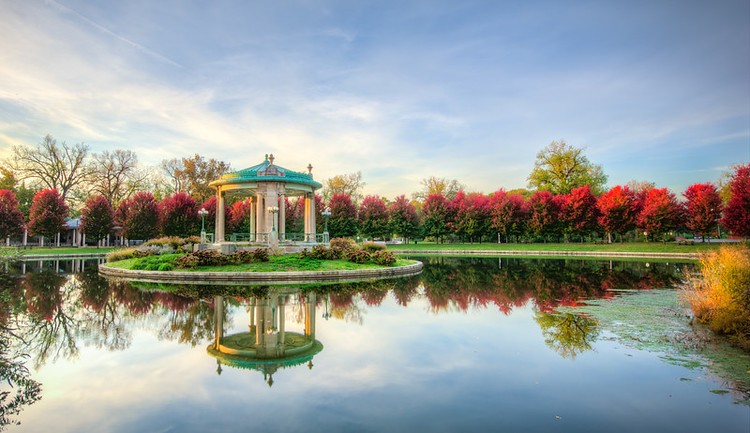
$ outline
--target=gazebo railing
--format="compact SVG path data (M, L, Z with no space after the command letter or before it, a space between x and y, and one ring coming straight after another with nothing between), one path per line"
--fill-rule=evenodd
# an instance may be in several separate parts
M322 233L281 233L279 236L279 242L283 243L287 242L294 243L324 243L329 242ZM225 236L225 240L231 242L246 242L269 243L271 238L271 233L243 233L232 233Z

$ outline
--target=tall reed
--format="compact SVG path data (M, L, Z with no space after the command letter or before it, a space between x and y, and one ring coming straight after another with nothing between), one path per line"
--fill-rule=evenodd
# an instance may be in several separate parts
M733 340L745 348L750 349L750 250L746 245L723 246L718 250L707 253L700 260L700 277L690 277L681 296L691 308L697 320L702 323L706 323L714 332L732 336Z

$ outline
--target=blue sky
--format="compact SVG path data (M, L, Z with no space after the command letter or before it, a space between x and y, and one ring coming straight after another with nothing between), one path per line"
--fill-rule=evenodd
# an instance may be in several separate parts
M235 170L255 165L272 152L278 164L299 171L312 162L317 180L362 170L366 192L391 197L418 191L420 180L431 175L457 179L474 192L525 187L537 152L554 140L563 139L570 145L584 148L590 160L603 166L611 187L634 179L651 181L680 193L691 183L717 180L730 165L750 162L750 3L746 1L301 1L182 1L0 0L0 157L7 157L13 144L37 144L46 133L69 143L86 142L94 152L122 148L136 151L143 165L155 166L164 159L198 154L230 162Z

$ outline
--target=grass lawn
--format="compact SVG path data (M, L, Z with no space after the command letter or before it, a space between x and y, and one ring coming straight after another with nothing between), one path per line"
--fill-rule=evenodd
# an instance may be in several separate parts
M278 272L301 271L325 271L346 270L377 269L386 267L371 263L358 264L343 260L322 260L307 258L300 258L296 255L285 255L283 256L271 256L269 262L219 266L202 266L191 269L182 269L175 267L170 270L181 272ZM153 261L157 260L161 263L173 263L179 254L165 255L131 259L108 263L108 266L121 269L143 269L142 265L145 261ZM394 266L403 266L416 263L412 260L398 259Z
M424 242L414 244L388 245L387 249L396 253L403 250L428 252L432 250L446 250L459 252L470 250L505 251L551 251L602 252L685 253L698 253L717 250L721 243L697 243L693 245L679 245L675 243L661 243L657 242L645 243L623 243L603 244L581 243L533 243L529 244L507 243L502 244L492 243L450 243L440 244Z
M105 254L117 248L105 247L100 248L92 247L40 247L36 246L27 248L5 247L0 248L0 252L7 252L20 251L22 255L26 256L45 255L63 255L86 254Z

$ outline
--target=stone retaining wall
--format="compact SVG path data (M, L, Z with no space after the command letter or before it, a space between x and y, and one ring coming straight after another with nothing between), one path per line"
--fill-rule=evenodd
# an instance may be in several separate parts
M389 250L396 254L425 255L446 255L459 256L463 255L478 256L535 256L572 257L590 257L613 258L668 258L694 260L699 259L700 253L668 253L646 252L610 252L588 251L531 251L509 250Z
M318 283L323 282L342 282L415 275L421 273L423 265L420 261L414 264L399 267L353 270L323 271L262 272L188 272L127 270L110 267L105 264L99 264L99 273L111 277L148 282L166 282L186 284L255 284L264 285Z

